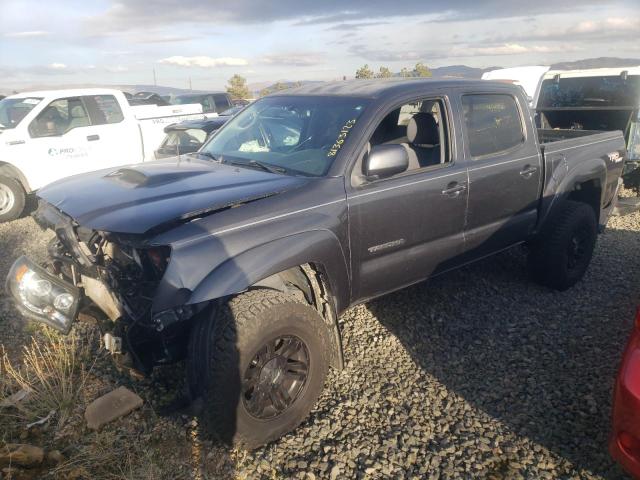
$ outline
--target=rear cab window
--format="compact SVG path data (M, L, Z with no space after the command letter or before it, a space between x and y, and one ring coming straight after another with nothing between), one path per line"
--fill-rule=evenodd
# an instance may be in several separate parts
M203 129L195 129L173 130L168 133L166 138L163 143L163 147L166 146L194 147L198 147L202 145L207 138L207 134Z
M100 125L120 123L124 120L124 116L120 106L116 98L112 95L96 95L92 96L87 96L83 97L84 101L86 105L91 119L92 125Z
M462 104L467 143L470 154L473 159L478 159L490 156L502 155L525 144L525 136L521 113L515 98L507 94L468 94L462 96Z
M223 112L229 108L230 108L231 104L229 100L229 97L225 94L217 94L213 96L213 97L215 104L215 110L218 114L219 113Z

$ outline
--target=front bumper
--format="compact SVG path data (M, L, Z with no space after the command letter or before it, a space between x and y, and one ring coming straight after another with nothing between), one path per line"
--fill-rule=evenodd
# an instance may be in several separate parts
M80 305L81 295L80 289L68 282L52 274L23 255L13 263L6 280L6 287L19 311L26 317L43 323L65 334L69 332L74 321L77 317Z

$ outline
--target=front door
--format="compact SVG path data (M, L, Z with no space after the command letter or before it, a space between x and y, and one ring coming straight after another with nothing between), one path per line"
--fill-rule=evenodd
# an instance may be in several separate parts
M53 101L33 120L28 129L30 138L26 140L23 150L28 160L28 171L24 173L30 180L31 188L37 189L53 181L72 175L88 171L87 165L91 163L98 142L90 140L94 134L87 111L80 97L72 97Z
M446 99L419 99L396 108L385 116L372 136L366 149L373 148L378 144L401 144L410 156L409 170L393 177L382 180L362 179L363 184L349 190L348 195L353 284L352 296L354 301L365 300L422 280L455 264L457 256L462 253L464 244L464 228L468 183L466 166L457 157L448 126L450 108Z

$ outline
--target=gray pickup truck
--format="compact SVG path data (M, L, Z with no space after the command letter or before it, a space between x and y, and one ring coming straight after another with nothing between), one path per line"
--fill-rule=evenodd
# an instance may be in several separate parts
M296 427L307 416L322 389L329 367L341 368L344 363L337 317L350 307L519 244L528 245L532 278L559 291L578 283L589 265L598 231L604 228L614 205L626 151L622 132L536 131L522 89L501 83L421 80L379 81L362 80L300 87L258 100L229 121L195 154L70 177L39 190L40 205L34 216L40 225L57 233L49 248L50 262L43 267L24 257L14 263L6 284L21 313L67 333L81 311L94 317L102 330L105 344L121 366L141 371L185 359L189 394L200 406L201 424L224 441L252 447L269 442Z

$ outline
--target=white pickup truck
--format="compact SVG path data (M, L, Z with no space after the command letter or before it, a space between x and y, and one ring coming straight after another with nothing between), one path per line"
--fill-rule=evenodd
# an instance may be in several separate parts
M115 166L153 160L154 152L164 137L164 127L182 120L204 118L201 104L160 106L152 105L131 106L122 92L115 89L84 89L31 92L10 96L0 101L0 223L19 217L24 209L27 194L53 181L73 175Z

